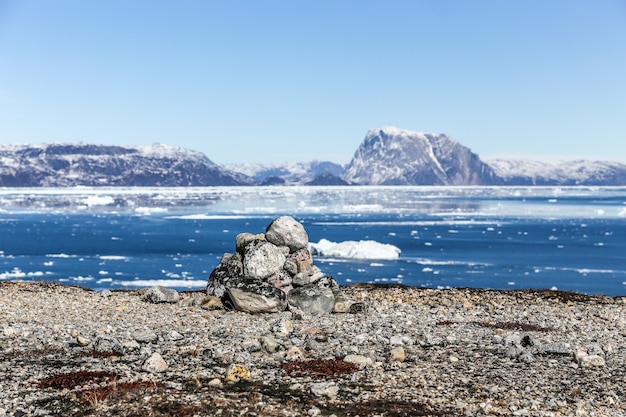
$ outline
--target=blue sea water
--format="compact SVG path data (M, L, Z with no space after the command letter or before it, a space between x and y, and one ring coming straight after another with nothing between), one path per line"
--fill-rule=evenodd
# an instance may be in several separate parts
M206 187L202 188L86 188L64 189L0 189L0 280L49 281L98 289L137 288L160 284L181 290L205 287L208 276L224 253L233 252L235 236L242 232L262 233L273 218L286 214L293 216L305 226L311 242L327 239L333 242L371 240L396 246L402 251L398 260L314 257L315 264L342 284L362 282L398 283L431 288L472 287L507 289L530 288L555 288L593 294L626 295L626 188L598 187Z

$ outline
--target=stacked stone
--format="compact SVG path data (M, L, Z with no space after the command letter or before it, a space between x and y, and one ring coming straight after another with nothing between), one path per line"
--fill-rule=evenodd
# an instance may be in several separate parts
M225 254L210 276L207 288L207 295L221 298L223 303L241 311L252 313L265 313L282 311L286 309L297 310L312 314L320 314L332 312L349 312L363 307L351 303L339 288L334 278L324 274L314 263L308 247L308 235L301 223L289 216L283 216L275 219L268 225L264 234L240 233L235 240L236 252Z

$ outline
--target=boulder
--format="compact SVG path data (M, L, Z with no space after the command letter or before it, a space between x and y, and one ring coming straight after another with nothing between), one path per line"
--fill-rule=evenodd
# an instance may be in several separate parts
M254 241L246 246L243 261L243 272L244 276L261 279L266 278L281 270L286 260L286 256L289 252L289 248L282 246L282 247L266 241Z
M227 293L235 309L250 313L270 313L284 311L287 305L285 293L281 290L268 283L258 279L247 277L237 277L229 280L226 286Z
M147 302L156 303L176 303L179 301L180 297L179 293L175 290L161 286L155 286L148 289L143 295L142 300Z
M308 235L301 223L300 223L290 216L281 216L270 223L266 229L265 236L268 241L278 246L286 246L293 252L308 246Z
M306 313L313 314L324 314L332 312L335 304L335 297L331 289L319 287L313 284L292 289L288 294L287 297L288 304L301 310Z
M238 252L233 254L224 254L220 262L210 275L207 287L207 295L222 298L226 292L225 285L230 278L242 276L243 272L243 266L242 257Z

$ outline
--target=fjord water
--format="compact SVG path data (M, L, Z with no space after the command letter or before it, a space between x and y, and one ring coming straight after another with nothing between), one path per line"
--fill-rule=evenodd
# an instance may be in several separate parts
M555 288L593 294L626 295L626 187L390 187L205 187L201 188L82 188L60 189L0 189L0 280L52 281L98 289L136 288L159 284L178 289L202 288L223 254L234 251L234 237L241 232L262 233L273 218L286 214L291 215L304 224L312 243L326 238L333 242L371 240L396 246L402 250L399 260L315 258L315 264L342 283L383 282L436 288L455 287L476 287L506 289L529 288Z

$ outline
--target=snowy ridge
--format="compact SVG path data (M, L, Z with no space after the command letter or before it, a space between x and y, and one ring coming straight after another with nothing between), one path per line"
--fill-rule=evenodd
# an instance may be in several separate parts
M508 185L626 185L626 165L616 162L579 160L573 161L547 162L528 160L503 160L499 159L487 162L497 174Z
M240 182L218 165L209 160L204 154L179 147L161 144L155 144L151 146L110 146L77 143L71 144L17 145L0 145L0 186L54 187L75 186L189 186L216 185L236 185Z
M308 185L317 178L322 178L326 176L338 178L343 174L344 166L331 162L314 160L307 162L289 162L266 164L226 164L225 168L233 172L245 175L249 178L249 182L261 185Z
M268 164L215 164L202 153L175 146L156 144L149 146L109 146L80 143L68 144L59 143L36 145L0 145L0 187L134 186L155 186L286 185L314 185L318 186L355 185L441 185L445 186L506 185L510 186L547 185L617 186L626 185L626 165L621 163L583 160L554 163L524 160L496 160L485 162L468 148L444 134L418 132L388 126L369 130L347 166L327 161L291 162Z

